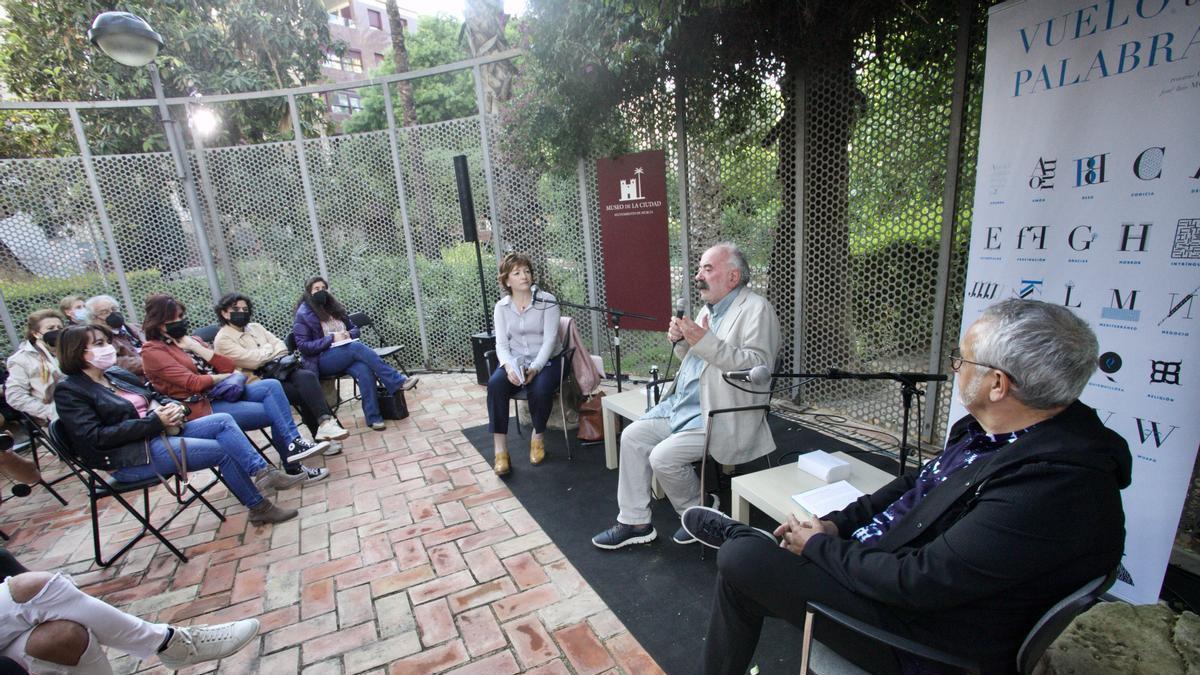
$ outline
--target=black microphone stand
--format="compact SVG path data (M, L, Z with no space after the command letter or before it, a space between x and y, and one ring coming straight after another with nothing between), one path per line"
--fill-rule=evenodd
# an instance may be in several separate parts
M614 350L614 358L618 393L622 392L621 352L620 347L620 323L623 316L651 321L657 321L656 317L630 312L623 311L612 307L583 305L556 299L552 304L605 314L612 318L614 330L613 342ZM549 302L544 300L541 302Z
M786 378L872 380L892 380L900 383L901 389L903 417L902 432L899 454L898 476L904 473L908 456L908 445L909 423L914 395L924 397L924 392L916 387L917 382L943 381L947 380L947 375L909 372L857 373L831 369L823 373L772 373L771 378Z

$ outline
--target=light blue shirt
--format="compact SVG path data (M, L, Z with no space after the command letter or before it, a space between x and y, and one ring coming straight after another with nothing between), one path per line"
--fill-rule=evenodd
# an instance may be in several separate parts
M675 388L673 393L643 415L642 419L668 418L672 433L701 428L702 423L699 381L706 362L690 350L681 363L676 377ZM714 305L710 305L709 330L715 332L735 299L740 293L741 287L735 289Z

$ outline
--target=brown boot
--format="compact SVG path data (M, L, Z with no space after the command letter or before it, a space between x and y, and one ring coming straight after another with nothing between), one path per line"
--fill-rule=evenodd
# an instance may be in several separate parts
M269 466L261 469L252 476L252 480L255 486L261 494L267 494L268 490L285 490L299 485L307 479L307 475L303 472L294 475L285 473L274 467Z
M538 465L544 460L545 456L544 438L531 438L530 443L530 463L533 465Z
M297 509L283 508L273 503L271 500L264 498L262 501L250 509L249 520L250 524L270 524L283 522L292 519L298 515Z
M496 452L495 457L494 468L495 474L502 476L508 474L510 471L509 455L507 451L502 452Z

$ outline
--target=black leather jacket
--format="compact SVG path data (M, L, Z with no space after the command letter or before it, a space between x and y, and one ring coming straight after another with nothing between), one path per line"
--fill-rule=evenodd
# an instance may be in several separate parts
M95 382L84 373L69 376L56 386L54 398L62 425L74 454L84 464L95 469L112 470L151 463L147 441L164 432L164 426L158 416L152 412L139 418L133 404ZM117 366L106 370L104 374L113 386L123 391L139 394L162 404L167 404L175 401L153 390L135 375Z

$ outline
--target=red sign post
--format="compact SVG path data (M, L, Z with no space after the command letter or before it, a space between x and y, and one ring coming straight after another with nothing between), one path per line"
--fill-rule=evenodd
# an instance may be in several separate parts
M628 317L622 321L622 328L661 331L666 329L671 314L668 221L664 150L653 150L597 160L597 175L606 298L607 306L623 311L656 316L656 321Z

